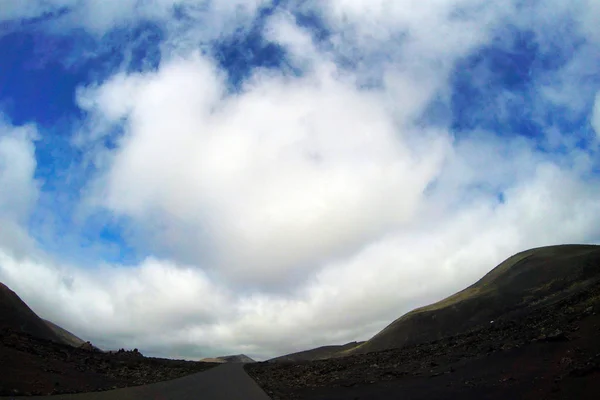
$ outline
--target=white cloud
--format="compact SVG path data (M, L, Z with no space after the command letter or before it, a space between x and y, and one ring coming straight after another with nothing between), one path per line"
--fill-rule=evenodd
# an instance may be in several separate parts
M400 224L414 213L424 188L437 170L443 147L433 143L426 154L413 154L401 141L391 118L378 106L381 101L379 93L362 92L328 75L310 76L297 80L284 77L258 74L241 95L225 96L221 79L207 60L196 57L166 66L157 74L146 75L144 84L139 85L139 75L132 78L135 83L125 82L119 77L86 96L104 115L122 117L117 108L128 116L127 133L106 175L100 179L99 197L109 209L143 221L158 221L165 229L159 239L172 247L188 246L179 250L201 265L208 249L197 246L201 239L209 240L214 264L232 280L278 283L325 259L336 256ZM130 87L138 87L137 93L130 94ZM194 231L199 232L187 240L183 239Z
M82 206L88 212L101 208L127 218L145 243L148 258L136 265L66 266L41 253L14 255L13 246L0 236L0 277L44 316L107 347L138 347L160 355L196 357L242 352L263 358L313 346L367 338L404 312L466 287L508 256L534 246L567 242L599 242L600 185L590 177L596 153L568 146L568 153L560 156L537 151L534 140L499 138L492 132L475 132L457 139L445 129L424 128L414 123L434 98L445 100L454 63L490 40L497 27L516 17L512 3L499 5L476 0L436 1L332 1L304 4L320 12L332 34L326 43L314 43L310 30L298 26L292 11L277 11L266 24L266 39L285 47L290 65L301 70L299 77L289 71L256 70L237 93L227 92L226 75L210 57L189 49L251 20L257 9L266 2L212 2L207 12L193 7L191 1L176 2L188 6L189 22L169 20L173 0L148 2L140 9L127 2L101 9L95 22L75 13L88 29L97 32L149 15L167 21L169 36L163 46L176 48L155 72L136 74L117 73L104 83L79 90L78 104L89 113L88 128L77 139L99 169ZM0 187L7 185L18 197L0 198L0 206L21 231L37 192L33 176L35 161L31 137L11 134L0 140L0 160L10 160L0 176ZM124 131L114 150L97 147L103 135L117 127ZM552 26L554 13L540 13L541 25ZM76 12L93 14L100 3L91 2ZM577 99L575 90L560 98L561 103ZM215 25L199 23L208 15L217 17ZM352 69L339 62L344 56L356 62ZM31 16L34 11L14 8L12 13ZM591 122L600 132L599 111ZM565 132L556 133L555 141L565 142ZM579 74L564 73L566 82ZM377 81L366 90L364 82Z
M36 129L32 126L14 127L4 122L0 114L0 245L10 250L13 255L20 257L31 251L34 246L23 226L29 216L31 209L36 203L39 194L38 184L34 178L36 164L33 140L37 137Z
M95 341L100 345L109 346L127 345L136 346L174 332L180 332L191 326L211 325L224 318L228 318L229 296L226 291L214 286L200 271L184 266L177 266L165 261L146 259L136 267L126 268L113 265L107 265L87 270L53 263L49 257L32 257L17 261L0 250L0 269L2 280L25 299L34 310L41 310L42 316Z
M548 163L531 161L534 172L506 191L504 203L499 204L493 195L465 202L461 208L440 215L434 212L439 202L445 202L444 198L436 196L429 198L425 210L427 214L417 218L413 226L397 230L350 256L327 265L305 289L300 299L285 300L262 297L249 302L247 315L236 324L238 338L260 338L264 346L271 346L283 353L291 348L298 350L318 344L364 339L410 309L439 299L462 289L475 281L510 255L528 248L559 243L578 243L600 238L600 206L598 186L584 182L575 175ZM511 156L500 157L506 164ZM303 329L310 334L303 335L297 329ZM289 337L297 337L291 345ZM256 321L269 321L261 325Z
M286 49L288 61L296 67L305 72L320 70L322 74L329 70L336 69L336 67L328 57L319 51L313 42L309 29L302 29L296 24L295 17L290 13L286 11L279 11L269 18L264 29L264 38L268 41L279 45Z
M600 94L597 94L592 117L592 126L595 131L599 139L600 137Z
M0 215L11 216L21 219L26 217L38 194L38 189L33 178L36 166L33 141L36 136L35 128L28 126L16 128L8 126L3 123L0 127L0 185L3 189L3 195L0 199Z
M96 270L62 267L43 260L13 261L5 255L0 256L1 277L43 315L107 347L124 346L154 349L159 354L203 357L216 354L220 351L245 352L258 357L267 357L326 343L337 343L366 338L405 311L452 293L475 281L491 268L513 253L531 247L564 242L588 242L591 237L600 238L600 206L598 185L589 185L576 176L551 164L538 163L534 173L506 192L505 203L499 204L490 198L482 198L442 217L428 214L416 220L415 226L397 230L371 243L363 249L328 264L294 295L233 292L219 285L196 267L177 266L170 262L149 259L134 267L107 266ZM434 196L428 200L427 211L443 200Z

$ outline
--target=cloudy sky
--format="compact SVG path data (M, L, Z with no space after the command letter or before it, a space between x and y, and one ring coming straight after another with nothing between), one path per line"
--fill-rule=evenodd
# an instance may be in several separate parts
M104 348L137 347L146 355L194 359L240 352L261 359L321 345L367 339L406 311L444 297L471 284L508 256L530 247L562 243L600 243L600 2L594 0L489 1L485 0L26 0L0 0L0 280L17 292L36 312Z

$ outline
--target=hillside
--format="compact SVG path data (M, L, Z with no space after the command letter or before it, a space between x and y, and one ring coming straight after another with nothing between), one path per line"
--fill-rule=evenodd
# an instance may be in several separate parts
M212 368L218 364L144 357L137 349L131 351L103 352L54 323L42 319L21 300L18 295L0 282L0 361L0 396L11 396L20 394L31 395L103 391L115 388L143 385L177 378Z
M64 339L57 335L51 327L28 307L26 303L22 301L18 295L1 282L0 284L0 329L6 329L31 335L41 339L50 340L59 343L67 343Z
M396 320L368 341L346 353L351 354L364 353L389 349L436 340L470 330L480 326L488 325L501 317L506 318L531 313L544 306L581 291L600 278L600 246L576 245L562 245L532 249L519 253L509 258L471 286L445 299L431 305L413 310Z
M406 398L415 399L507 399L511 398L552 399L597 399L600 392L600 264L600 246L563 245L528 250L509 258L468 288L437 303L411 311L395 321L368 341L347 351L339 351L327 359L309 361L265 362L246 365L246 369L273 399L339 400L351 398L372 399Z
M303 361L310 361L330 358L336 356L342 352L346 352L354 348L363 344L365 342L351 342L343 345L338 345L322 346L314 349L288 354L270 359L269 362L280 362Z
M86 344L86 342L72 333L48 320L43 320L61 340L63 343L68 344L74 347L79 347Z
M89 347L98 350L89 343L83 340L72 333L50 321L41 318L12 290L2 283L0 283L0 330L5 330L18 333L30 335L39 339L46 340L75 347Z

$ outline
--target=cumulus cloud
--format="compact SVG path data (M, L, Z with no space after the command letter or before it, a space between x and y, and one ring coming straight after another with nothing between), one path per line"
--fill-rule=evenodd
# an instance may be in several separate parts
M34 146L32 141L36 136L36 129L30 126L14 127L1 123L0 128L0 156L1 166L0 185L3 189L3 195L0 201L0 212L4 215L14 217L21 220L27 216L31 207L36 200L38 190L33 177L36 166L36 162L34 154Z
M147 340L154 340L158 337L164 338L174 331L183 331L191 326L210 326L230 317L231 312L227 312L229 300L226 290L217 288L198 270L183 266L176 266L169 262L149 258L134 268L119 268L115 265L103 265L87 271L72 266L55 264L49 257L34 257L18 262L1 252L0 257L3 280L19 293L25 293L24 297L33 308L46 310L45 317L95 340L101 345L115 347L127 342L131 346L148 344ZM27 293L39 293L29 298ZM45 287L53 287L51 292Z
M13 127L0 117L0 226L0 246L5 246L15 257L22 257L34 248L33 244L23 226L27 221L31 209L36 203L39 193L38 184L34 178L36 164L33 141L37 135L36 129L32 126Z
M100 178L97 197L113 210L144 221L160 221L165 233L157 239L172 246L187 246L175 252L187 254L192 262L202 265L208 251L214 263L232 279L280 282L287 277L296 281L294 271L314 267L320 260L336 256L400 224L414 213L423 190L436 170L440 160L442 146L432 143L426 154L413 154L399 139L392 120L379 106L380 102L378 93L360 92L327 74L291 80L285 77L257 74L242 94L225 97L222 81L208 60L197 57L164 66L161 72L124 82L120 76L86 96L96 98L86 101L97 106L105 115L127 119L126 135L105 176ZM203 238L204 234L212 248L198 248ZM121 92L135 86L138 93L122 96Z
M539 150L538 138L518 136L499 137L495 132L475 131L457 135L446 126L430 126L418 121L433 101L447 102L455 62L487 45L507 22L522 23L513 3L498 5L476 0L416 2L330 0L277 10L265 23L263 39L281 46L287 56L282 69L255 69L236 92L229 89L227 74L209 54L197 48L212 35L195 29L201 15L214 15L230 29L248 21L265 2L211 2L207 14L190 1L147 1L141 9L128 2L102 10L98 24L84 23L92 32L141 16L158 15L170 21L165 46L179 49L165 57L156 71L140 73L117 72L105 81L80 88L76 98L87 119L76 140L96 169L79 207L84 214L101 210L126 219L136 233L144 259L134 266L102 263L87 268L61 263L48 254L36 253L20 259L8 250L15 247L0 239L0 277L46 317L107 347L132 346L160 355L197 358L239 352L262 358L315 346L368 338L402 313L460 290L515 252L536 246L568 242L598 242L600 238L600 186L593 172L596 150L569 146L561 155ZM19 196L0 203L23 233L27 216L36 197L34 143L31 135L13 133L0 140L0 161L8 160L0 181ZM330 35L320 43L308 27L298 24L296 12L317 12ZM537 101L568 103L574 92L563 93L543 81ZM566 63L560 75L570 86L581 75ZM188 19L177 22L168 19L174 4L184 7ZM540 8L540 27L562 18ZM114 147L104 147L103 138L116 130L122 133ZM569 132L558 132L554 140L566 144ZM600 132L598 105L591 124ZM571 12L580 17L586 5L579 3ZM593 24L581 22L581 32L590 32ZM539 27L538 42L545 43L545 30Z

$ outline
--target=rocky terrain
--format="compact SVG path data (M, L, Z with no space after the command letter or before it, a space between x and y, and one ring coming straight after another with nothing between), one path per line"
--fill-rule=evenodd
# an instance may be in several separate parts
M534 399L600 399L600 254L598 246L561 246L535 250L508 260L470 288L446 300L410 313L398 320L372 339L378 346L400 344L397 348L367 353L368 345L359 346L354 354L317 361L269 362L247 365L246 369L273 399L383 399L396 398L419 399L505 399L509 398ZM423 331L423 339L419 341L415 325ZM409 330L409 334L397 327L402 325Z
M4 329L0 333L0 395L41 395L100 391L146 384L173 379L211 368L219 364L154 358L145 357L135 349L131 351L122 350L115 353L106 353L84 344L78 348L35 337L31 335Z
M100 391L123 387L147 384L176 378L211 368L219 364L144 357L137 349L130 351L122 349L116 352L104 352L59 326L42 319L21 300L16 293L0 282L0 396L25 395L40 395Z

